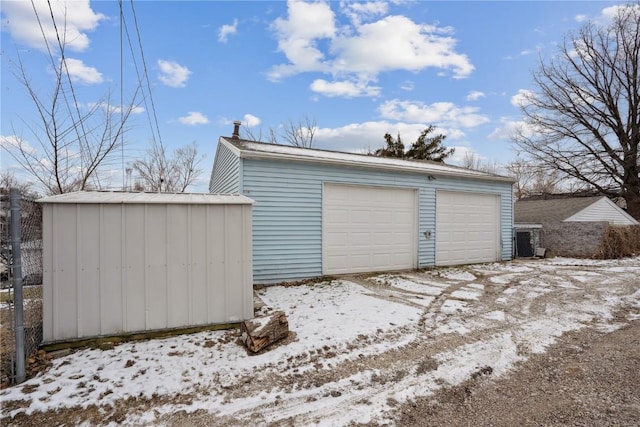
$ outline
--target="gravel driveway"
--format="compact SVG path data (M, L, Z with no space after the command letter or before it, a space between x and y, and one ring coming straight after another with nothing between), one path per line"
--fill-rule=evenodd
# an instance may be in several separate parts
M155 425L620 425L632 425L640 416L640 399L635 385L639 383L640 258L611 261L562 259L519 261L401 273L346 277L329 282L291 286L272 286L257 291L264 303L263 314L282 309L287 314L292 333L289 339L261 354L249 357L236 342L238 331L208 332L167 339L123 344L108 350L83 350L55 360L48 371L20 386L0 392L4 425L32 425L36 423Z

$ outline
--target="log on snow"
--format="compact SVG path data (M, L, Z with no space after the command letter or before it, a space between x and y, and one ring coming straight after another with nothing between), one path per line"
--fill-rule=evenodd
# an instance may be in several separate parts
M241 323L242 341L249 350L253 352L258 352L270 345L288 336L289 332L288 321L284 312L278 311L268 316L256 317L253 319L247 320Z

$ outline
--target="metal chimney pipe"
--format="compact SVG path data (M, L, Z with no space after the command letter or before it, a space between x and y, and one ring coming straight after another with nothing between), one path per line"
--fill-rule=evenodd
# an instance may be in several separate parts
M241 121L235 121L233 122L234 126L234 128L232 136L233 139L239 139L240 133L240 131Z

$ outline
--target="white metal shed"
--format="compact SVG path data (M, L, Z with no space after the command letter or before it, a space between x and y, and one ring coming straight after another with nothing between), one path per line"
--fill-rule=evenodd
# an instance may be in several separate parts
M102 192L76 192L39 199L43 206L43 339L45 343L136 332L235 322L253 317L252 242L252 200L244 196L233 195Z

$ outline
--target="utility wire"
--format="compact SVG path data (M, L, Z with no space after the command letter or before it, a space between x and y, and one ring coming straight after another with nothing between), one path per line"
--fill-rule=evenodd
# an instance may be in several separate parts
M120 39L119 37L120 45L120 111L121 129L124 125L124 89L123 87L124 83L123 60L123 15L122 0L119 0L120 28ZM121 134L121 158L122 176L123 190L126 190L125 173L124 146L124 131Z
M161 147L164 147L160 131L155 105L152 94L150 82L143 48L136 14L133 2L132 0L130 2L133 15L135 28L142 61L145 78L147 85L149 96L150 101L155 122L156 129Z
M60 51L62 65L64 68L67 79L72 96L74 105L78 119L77 122L73 120L72 125L77 134L81 153L80 151L81 168L83 176L82 189L86 183L84 179L87 176L84 170L85 155L86 155L84 148L90 148L87 139L87 132L84 125L84 121L82 117L74 88L69 71L64 51L65 46L60 38L60 34L58 30L50 0L47 0L52 22L56 35L56 37ZM63 91L66 104L70 115L72 115L72 110L65 92ZM82 136L78 131L78 123L82 131ZM32 0L32 4L35 11L35 6ZM85 146L87 147L83 147L83 141ZM93 165L88 166L93 168Z
M128 27L126 20L123 21L124 29L132 57L136 74L138 81L139 88L142 88L143 77L141 76L140 71L138 64L129 32ZM146 114L151 132L152 139L156 144L156 137L152 120L149 111L151 111L147 102L147 98L143 89L142 92L142 96Z

